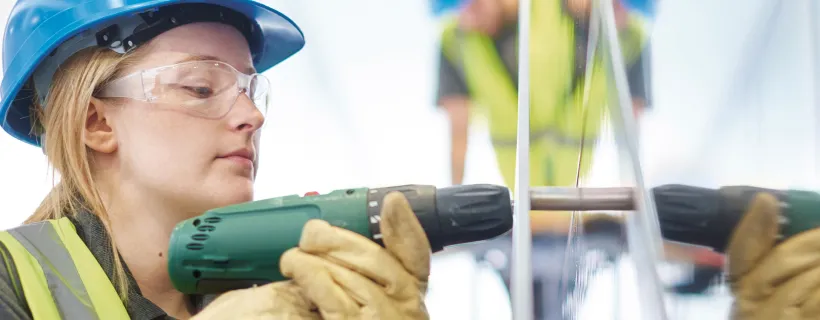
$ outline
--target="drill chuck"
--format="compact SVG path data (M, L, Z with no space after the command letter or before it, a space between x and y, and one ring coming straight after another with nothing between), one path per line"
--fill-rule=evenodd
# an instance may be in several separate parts
M760 192L767 192L783 199L784 193L777 190L746 186L730 186L714 189L672 184L657 187L653 189L654 196L660 221L662 235L665 239L709 247L718 252L724 252L734 229L739 223L755 195Z
M437 252L448 246L489 239L503 234L512 229L512 212L511 197L507 188L495 185L479 184L477 185L463 185L441 188L437 188L433 186L413 185L370 189L368 197L368 213L370 224L370 232L374 241L381 244L381 233L379 229L381 201L387 193L398 191L404 194L417 216L430 242L433 252Z
M440 244L442 247L494 238L510 231L513 225L513 212L509 190L502 186L486 185L473 185L457 186L439 189L437 197L437 207L439 224L441 228Z

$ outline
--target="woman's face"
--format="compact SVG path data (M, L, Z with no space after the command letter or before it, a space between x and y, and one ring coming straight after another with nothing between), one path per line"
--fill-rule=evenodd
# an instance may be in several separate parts
M132 99L124 99L124 104L109 108L106 113L116 145L116 150L109 155L112 165L116 167L121 185L136 190L119 190L123 192L137 192L148 195L147 199L151 199L181 210L181 215L194 215L213 208L252 200L254 179L257 169L260 130L265 117L248 96L240 94L229 111L220 118L199 117L184 111L182 106L162 106ZM196 23L175 28L158 36L148 44L146 54L137 64L126 70L124 74L172 64L198 57L221 61L244 73L253 74L253 66L248 44L240 32L231 26L214 23Z

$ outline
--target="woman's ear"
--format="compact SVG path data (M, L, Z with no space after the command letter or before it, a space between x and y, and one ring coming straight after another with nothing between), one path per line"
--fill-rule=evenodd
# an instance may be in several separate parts
M111 119L107 117L110 113L109 106L99 99L92 97L87 108L84 130L84 142L86 146L98 152L105 153L112 153L117 150L118 145L115 133L111 125Z

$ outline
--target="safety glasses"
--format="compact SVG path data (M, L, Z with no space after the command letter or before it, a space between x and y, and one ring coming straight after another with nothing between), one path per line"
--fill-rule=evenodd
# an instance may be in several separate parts
M250 98L262 114L266 115L269 99L270 84L268 79L260 74L243 74L227 63L217 61L191 61L139 71L109 82L97 95L98 98L127 98L147 102L169 108L178 108L192 115L216 120L226 115L236 103L239 96L243 94Z

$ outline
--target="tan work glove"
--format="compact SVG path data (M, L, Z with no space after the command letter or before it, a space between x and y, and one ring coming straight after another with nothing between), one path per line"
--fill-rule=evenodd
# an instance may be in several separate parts
M783 231L779 222L783 221L781 205L773 195L761 192L755 197L741 221L735 229L727 248L729 281L735 299L732 309L732 319L741 319L746 320L820 319L820 229L811 229L798 233L779 243ZM813 212L808 214L820 214Z
M282 256L280 263L282 274L296 282L318 308L324 319L429 319L424 302L429 274L431 247L424 231L403 194L394 192L386 195L382 206L380 227L385 248L360 235L345 229L334 227L322 220L311 220L305 225L298 248L291 249Z
M283 281L269 284L263 286L231 291L224 294L217 298L199 313L190 319L193 320L241 319L246 320L272 320L276 319L291 320L321 319L320 315L313 304L302 294L301 288L290 281Z

